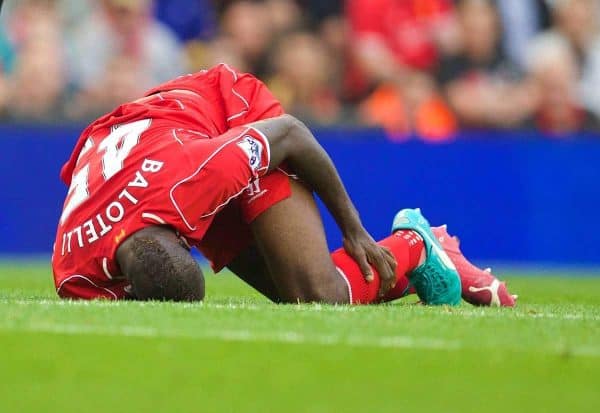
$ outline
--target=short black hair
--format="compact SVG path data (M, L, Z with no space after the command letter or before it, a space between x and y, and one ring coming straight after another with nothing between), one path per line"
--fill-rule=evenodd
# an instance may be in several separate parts
M159 232L146 232L142 230L123 243L119 248L125 248L124 254L120 256L119 265L131 284L133 293L136 299L143 300L182 301L201 301L204 296L204 279L200 267L189 251L180 244L172 232L167 235L163 235Z

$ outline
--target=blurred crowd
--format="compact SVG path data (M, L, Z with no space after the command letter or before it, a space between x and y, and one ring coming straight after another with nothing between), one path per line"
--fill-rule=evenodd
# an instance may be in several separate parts
M345 124L384 127L391 139L401 140L415 135L428 140L447 140L459 129L520 128L541 130L548 137L561 137L585 130L600 130L600 0L202 0L6 0L0 16L0 121L56 122L87 121L128 100L138 97L149 87L173 77L224 62L243 71L251 72L266 82L286 110L313 124Z

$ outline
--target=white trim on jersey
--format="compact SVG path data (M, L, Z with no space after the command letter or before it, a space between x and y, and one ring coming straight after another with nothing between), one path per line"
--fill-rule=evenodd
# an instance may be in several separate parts
M242 116L249 111L250 107L250 106L247 100L232 87L231 89L232 93L236 96L243 102L246 107L247 108L238 113L230 116L227 119L228 122ZM221 64L231 73L234 80L234 83L237 82L238 78L237 74L230 66L225 63Z
M60 291L64 284L68 281L74 278L81 278L87 281L95 287L99 289L104 290L111 294L115 299L118 299L118 297L114 292L109 289L102 287L101 287L96 284L91 280L85 276L76 274L77 275L73 275L66 278L62 281L57 289L57 293L58 295Z
M245 110L237 114L231 116L227 118L227 120L228 122L233 120L237 118L242 116L247 113L247 110Z
M336 266L336 268L338 272L341 276L345 282L347 286L349 298L349 303L352 304L353 304L353 296L350 283L346 275L342 269Z
M205 218L210 216L216 213L220 210L220 208L226 205L233 199L240 195L243 192L248 189L248 186L246 186L243 188L237 193L229 197L229 198L219 205L211 212L207 214L202 215L201 218ZM253 179L253 178L249 178L248 185Z
M178 104L179 105L181 110L185 110L185 107L182 102L178 99L174 98L174 99Z
M210 137L208 134L193 130L189 129L178 128L177 130L182 131L188 132L189 133L198 135L204 138L206 138L210 139Z
M176 133L175 129L172 129L172 134L174 138L179 144L183 146L183 142L179 139Z
M232 73L232 76L234 80L234 82L237 82L238 79L236 71L231 68L228 64L223 62L224 63L219 63L222 65L229 71Z
M105 274L111 281L113 278L112 274L109 272L108 267L108 258L106 257L104 257L102 261L102 267Z
M156 222L163 225L166 225L166 221L157 215L152 213L144 212L141 215L142 218L144 218L155 221Z
M295 174L291 174L282 169L283 168L278 167L277 170L278 170L289 177L290 178L297 180L299 179L297 175Z
M175 189L180 185L190 180L196 176L206 165L215 156L223 149L228 145L233 142L240 138L250 130L250 128L246 128L243 132L233 138L229 140L224 143L219 147L202 163L194 173L187 177L181 180L174 185L169 192L172 203L182 219L184 223L188 228L189 230L194 231L197 227L192 225L188 222L179 206L175 200L173 194ZM227 202L232 199L231 196ZM212 214L207 215L208 216Z

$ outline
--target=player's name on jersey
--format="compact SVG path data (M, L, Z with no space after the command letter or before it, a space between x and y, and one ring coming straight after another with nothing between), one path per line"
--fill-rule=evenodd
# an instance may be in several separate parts
M61 255L70 254L75 246L82 248L97 241L112 231L114 227L113 225L122 221L126 214L129 207L138 204L139 200L139 188L143 189L148 188L149 184L145 175L158 172L163 166L163 162L155 160L144 159L140 169L136 171L133 178L119 194L116 199L111 202L92 218L86 220L81 224L71 230L63 232L62 238Z

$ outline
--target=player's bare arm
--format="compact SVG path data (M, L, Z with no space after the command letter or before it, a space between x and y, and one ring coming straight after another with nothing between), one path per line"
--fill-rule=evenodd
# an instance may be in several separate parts
M396 262L392 254L385 248L377 244L362 225L359 215L348 194L332 161L307 127L298 119L290 115L284 115L279 117L256 122L250 125L263 133L269 142L271 154L270 170L276 169L283 161L290 165L298 175L322 200L336 221L343 235L345 248L349 255L353 257L359 265L364 276L369 280L373 279L372 265L381 277L380 295L382 296L395 285L396 278L395 274Z

